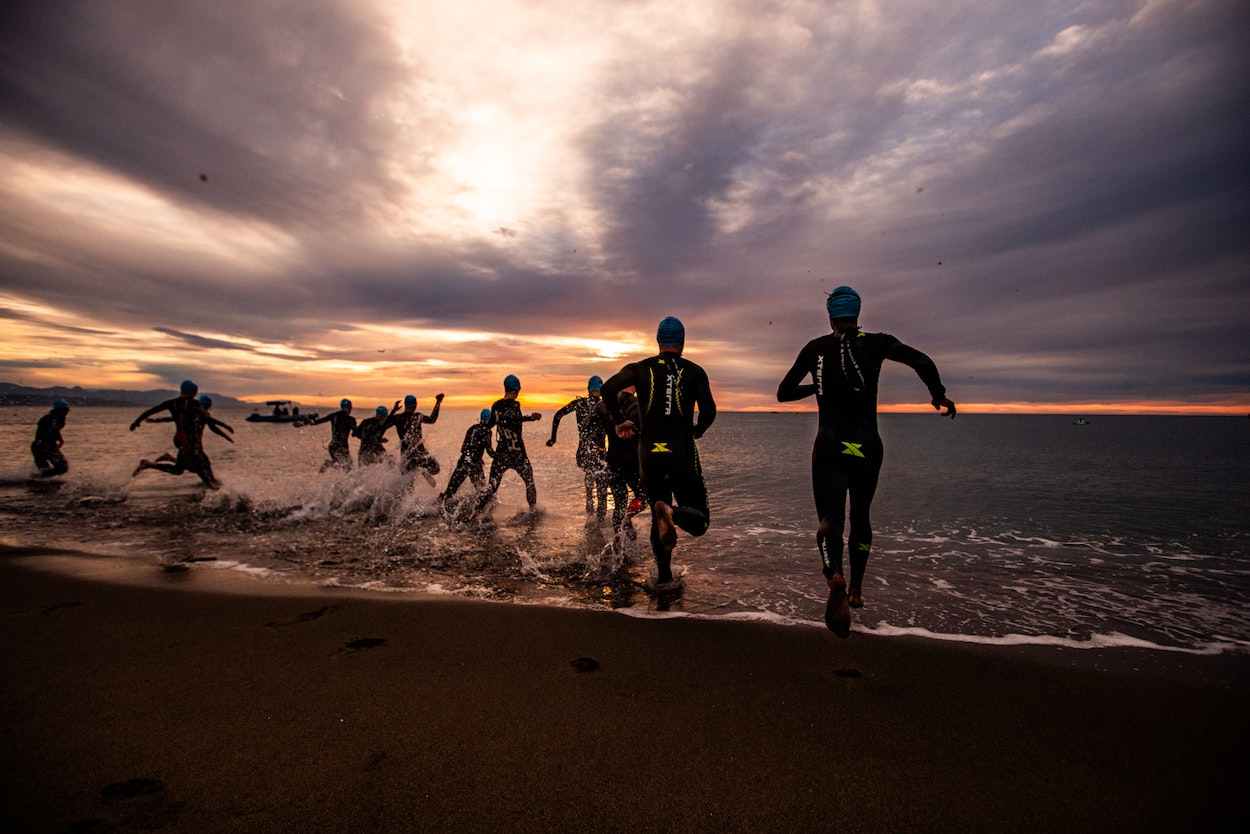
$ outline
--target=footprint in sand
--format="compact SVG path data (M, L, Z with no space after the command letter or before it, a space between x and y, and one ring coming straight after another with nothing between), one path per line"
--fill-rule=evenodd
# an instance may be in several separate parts
M333 612L337 610L339 606L327 606L315 611L308 612L288 618L273 621L266 623L266 627L272 627L276 628L288 626L311 621Z
M35 613L47 616L53 616L63 609L84 605L79 601L66 602L56 603L36 608L15 610L11 613L14 615L23 615Z
M39 609L39 613L45 615L51 615L62 609L83 605L83 602L74 601L55 604Z
M108 800L126 799L165 792L165 786L162 781L148 778L133 778L124 781L111 783L103 788L101 794L103 799Z
M585 657L580 657L570 662L570 666L578 673L588 673L597 670L600 666L599 662L593 658Z

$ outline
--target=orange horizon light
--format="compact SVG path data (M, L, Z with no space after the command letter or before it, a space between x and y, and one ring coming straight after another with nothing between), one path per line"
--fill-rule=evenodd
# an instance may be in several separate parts
M1250 403L1219 404L1215 403L1198 404L1177 402L1147 401L1143 402L1077 403L981 402L957 403L958 414L1034 414L1093 415L1250 416ZM562 407L576 396L584 396L586 392L573 390L554 393L539 390L527 391L522 389L519 399L524 411L552 411ZM501 390L448 394L442 406L448 409L476 410L488 406L504 395ZM726 412L761 413L791 412L798 413L815 413L816 403L763 405L737 407L729 400L718 404L718 410ZM340 398L315 397L304 401L299 395L276 394L240 400L259 409L268 400L288 400L305 407L321 409L336 409ZM878 413L937 413L929 402L917 403L880 403ZM373 395L343 394L357 406L372 408L379 404L390 406L397 397L384 401ZM418 393L418 408L427 413L433 406L434 395Z

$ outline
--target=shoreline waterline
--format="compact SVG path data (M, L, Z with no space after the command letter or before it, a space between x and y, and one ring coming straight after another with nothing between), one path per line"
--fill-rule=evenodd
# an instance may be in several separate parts
M605 608L640 617L680 616L754 620L822 629L825 598L808 478L812 418L726 413L699 444L712 503L712 525L706 537L681 539L674 562L686 571L684 591L674 599L647 593L654 563L647 540L647 513L635 519L636 539L617 543L612 528L584 510L583 484L572 441L545 447L541 432L528 438L539 492L538 512L528 512L520 478L505 477L493 511L474 524L443 514L435 487L388 464L317 474L327 437L323 429L239 423L236 444L207 438L222 490L206 491L192 475L133 474L135 459L155 456L170 441L159 430L128 432L131 410L100 409L66 436L72 466L68 476L0 487L0 539L27 545L60 545L180 570L213 569L398 595L426 592L527 605ZM874 546L854 631L977 644L1057 644L1080 648L1146 646L1164 652L1244 654L1250 642L1250 502L1241 486L1250 476L1250 434L1239 421L1187 418L1107 418L1079 428L1056 418L971 416L954 422L887 413L880 422L888 453L873 513ZM477 415L447 411L426 432L427 447L447 471L457 452L464 425ZM30 413L0 409L0 446L13 461L28 443Z
M176 562L149 562L117 555L61 545L23 546L0 538L0 559L15 559L32 567L90 581L172 591L249 596L325 596L329 598L354 597L418 603L433 600L455 600L615 614L639 620L687 619L757 624L825 631L824 622L786 617L766 612L703 613L632 606L619 607L577 600L568 594L499 600L433 587L422 588L389 586L374 582L351 584L316 580L296 570L280 571L213 557ZM1050 636L1009 634L992 636L941 633L922 628L894 626L883 621L869 627L854 621L851 634L890 640L906 639L1029 651L1070 650L1099 653L1154 652L1201 658L1220 657L1243 658L1250 676L1250 643L1231 639L1212 641L1208 646L1196 648L1162 645L1116 633L1094 634L1083 640Z

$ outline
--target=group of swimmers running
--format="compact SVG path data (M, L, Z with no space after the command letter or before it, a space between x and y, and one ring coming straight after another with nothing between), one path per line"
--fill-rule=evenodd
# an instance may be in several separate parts
M630 518L645 508L651 509L650 541L657 568L654 589L660 593L681 586L670 565L679 530L697 538L709 530L709 499L696 444L716 418L716 408L705 369L683 356L686 332L680 320L670 316L661 321L656 331L657 355L624 366L606 381L595 375L588 380L586 396L575 398L556 412L547 446L556 444L560 419L573 413L578 427L577 465L583 470L587 512L605 521L609 494L612 498L614 526L619 535L634 536ZM886 333L865 333L859 329L860 296L844 285L828 295L826 306L831 332L806 344L777 388L777 401L790 402L816 395L819 425L812 454L812 483L818 521L816 541L829 594L825 614L826 626L839 637L849 636L852 608L863 607L863 582L872 542L870 510L882 461L882 443L877 428L877 393L880 370L886 359L910 366L929 390L933 407L953 419L956 405L947 397L936 366L929 357ZM537 506L537 491L522 432L523 423L541 420L541 413L523 413L518 400L521 380L510 373L503 381L504 394L467 429L456 466L438 500L446 508L467 478L477 491L465 518L476 518L493 499L505 473L512 469L522 479L531 511ZM342 399L339 410L308 424L331 423L330 457L321 468L352 468L348 438L359 438L357 462L363 467L388 461L385 433L393 426L400 439L401 470L420 472L432 487L441 467L424 446L421 426L436 423L444 395L439 393L429 416L419 412L413 394L357 423L349 400ZM129 426L132 431L163 410L174 424L176 455L141 461L135 475L149 468L176 474L193 471L211 488L219 487L201 443L205 427L230 440L233 429L210 415L211 401L189 380L182 382L180 396L148 409ZM38 425L32 452L43 475L63 474L68 468L59 446L69 404L60 399ZM849 582L843 567L843 546L849 551ZM488 477L484 474L484 454L493 458ZM849 499L849 535L844 536Z
M561 418L574 413L578 430L577 464L584 472L587 512L596 511L600 521L606 520L607 494L614 496L613 527L632 538L635 534L626 520L642 508L644 493L640 484L636 438L617 438L601 395L603 380L595 375L588 380L587 395L577 397L555 413L548 447L556 444ZM518 401L521 385L518 376L509 373L503 381L504 396L480 412L479 419L465 431L456 466L438 500L447 509L467 479L477 491L465 517L474 518L491 502L508 470L515 471L524 483L527 502L532 512L537 504L537 489L522 430L524 423L542 420L540 412L524 413ZM373 415L357 424L350 399L341 399L340 410L305 424L330 423L329 457L320 470L334 468L349 470L353 467L349 438L358 437L357 465L366 466L387 461L385 432L393 426L400 440L401 472L419 471L432 487L442 467L424 446L422 426L436 423L444 394L439 394L429 416L417 411L418 400L413 394L404 398L402 412L398 400L391 409L378 405ZM634 414L637 408L632 390L620 393L621 409ZM492 460L488 476L483 459L489 456Z

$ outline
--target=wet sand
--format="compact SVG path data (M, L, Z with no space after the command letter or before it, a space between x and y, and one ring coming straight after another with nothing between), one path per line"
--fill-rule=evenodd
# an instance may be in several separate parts
M82 557L62 558L9 548L0 552L0 608L4 645L0 692L4 747L1 816L10 831L367 832L398 831L1093 832L1249 830L1250 662L1245 655L1204 658L1162 652L988 647L853 633L848 641L811 628L682 618L640 619L612 613L284 586L199 564L173 572Z

